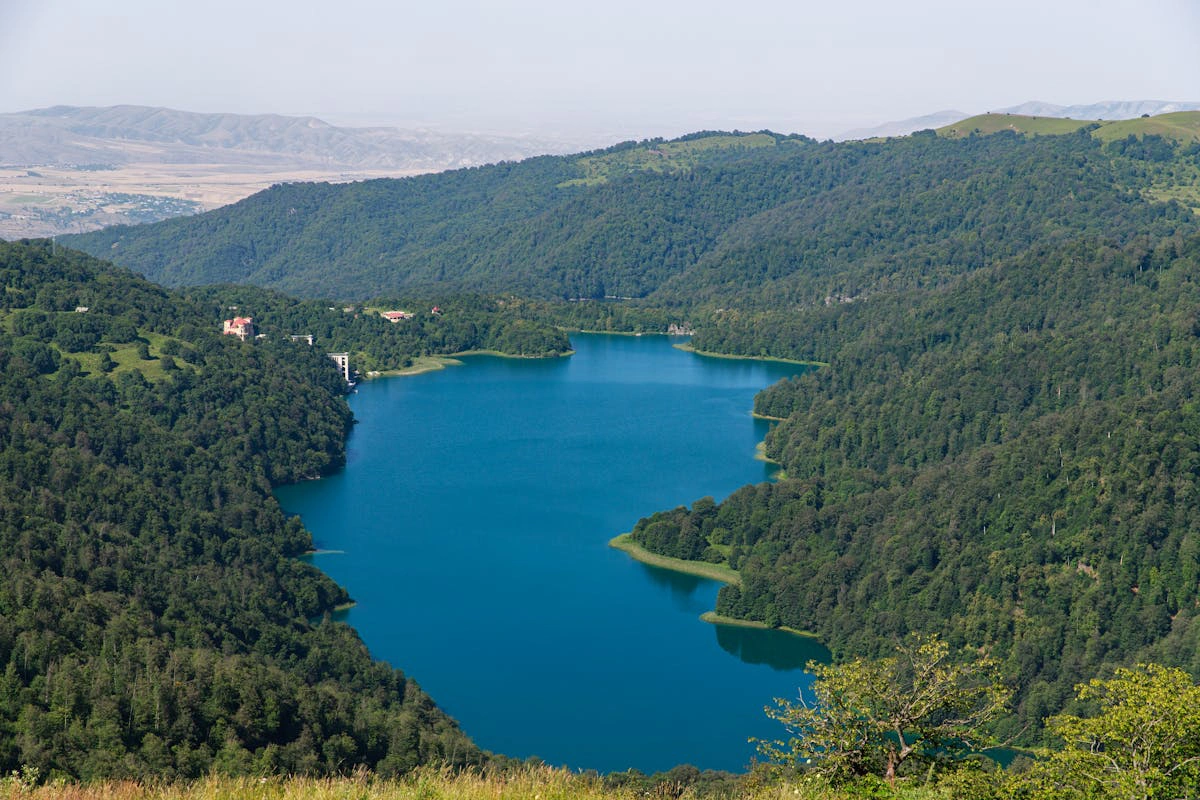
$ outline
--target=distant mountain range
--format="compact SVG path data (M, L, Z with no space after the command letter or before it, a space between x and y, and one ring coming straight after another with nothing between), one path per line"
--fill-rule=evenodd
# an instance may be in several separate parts
M1063 106L1037 101L1031 101L1012 107L999 109L997 113L1005 113L1089 120L1109 120L1130 119L1146 115L1153 116L1169 113L1200 110L1200 102L1181 102L1150 100L1136 100L1132 101L1107 101L1094 104Z
M956 110L944 110L925 115L903 120L889 121L873 127L852 129L844 132L834 138L840 141L868 139L907 135L918 130L939 128L970 116L969 114Z
M1038 101L1029 101L1016 106L993 110L989 113L1001 113L1086 120L1104 120L1129 119L1148 115L1152 116L1174 112L1200 110L1200 102L1182 102L1151 100L1135 100L1131 101L1108 101L1092 104L1064 106ZM874 127L853 129L845 132L836 138L840 140L853 140L906 135L918 130L940 128L973 115L955 110L945 110L909 119L886 122Z
M91 230L115 224L136 224L223 206L276 184L299 181L346 181L427 173L584 149L580 142L527 137L439 132L382 127L339 127L312 116L208 114L123 104L104 108L62 106L0 115L0 239L46 236Z
M82 107L62 106L0 115L0 165L17 166L118 166L136 163L177 164L243 164L284 169L328 169L431 171L519 159L539 154L569 152L572 144L515 137L445 133L384 127L352 128L334 126L314 117L194 113L163 108L123 105L108 107Z
M570 153L595 148L595 141L406 129L382 126L368 127L336 126L314 116L211 114L131 105L104 107L59 106L0 115L0 240L86 232L114 225L144 223L221 207L278 184L300 182L343 182L410 175L521 160L537 155ZM1138 100L1069 106L1032 102L997 111L1044 120L1059 117L1112 120L1200 108L1200 103ZM906 135L919 129L943 129L969 118L963 111L949 110L844 133L839 139L864 139Z
M390 127L339 127L312 116L209 114L133 105L104 107L59 106L0 115L0 166L118 167L133 164L220 164L282 170L385 170L409 173L437 171L546 154L564 154L584 148L580 142L513 136L438 132ZM1064 106L1034 100L994 112L1078 119L1122 119L1200 109L1200 102L1138 100ZM905 135L917 130L941 127L972 115L958 110L943 111L844 132L839 140Z

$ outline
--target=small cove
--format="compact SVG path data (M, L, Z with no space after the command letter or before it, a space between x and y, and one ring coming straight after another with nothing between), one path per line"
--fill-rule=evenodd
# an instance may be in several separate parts
M687 762L703 768L742 770L755 752L746 738L784 736L761 712L774 696L792 696L807 679L802 666L828 653L815 641L774 631L703 623L698 616L713 608L719 583L638 563L606 543L645 515L710 495L721 499L742 485L768 479L774 467L753 457L770 424L749 415L756 391L802 368L790 364L707 358L671 347L679 339L573 334L574 357L546 361L469 356L462 367L366 383L350 400L359 423L350 438L347 468L322 480L278 489L283 508L301 515L320 550L311 561L347 588L357 604L340 616L357 629L373 653L413 676L482 748L516 757L534 756L578 769L656 771Z

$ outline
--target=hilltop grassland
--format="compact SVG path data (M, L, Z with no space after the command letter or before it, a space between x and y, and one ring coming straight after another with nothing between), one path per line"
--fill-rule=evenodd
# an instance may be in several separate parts
M991 134L1006 131L1024 134L1045 135L1059 135L1071 133L1093 123L1089 121L1060 118L989 113L970 117L938 129L937 134L950 138L959 138L977 134Z
M1200 111L1187 111L1127 120L1105 121L1092 133L1094 137L1105 142L1113 141L1133 135L1140 138L1147 135L1160 136L1183 144L1200 141Z
M694 167L707 157L723 151L750 150L775 147L779 143L774 135L767 133L745 134L731 134L699 135L674 141L644 143L640 146L613 148L595 155L581 157L577 164L585 173L584 177L564 181L559 186L594 186L622 176L644 171L662 174L686 170Z
M1090 137L1104 144L1104 153L1121 159L1124 174L1120 183L1139 191L1147 200L1162 202L1176 201L1200 214L1200 166L1194 157L1195 149L1200 146L1200 111L1186 111L1125 120L1078 120L1010 114L984 114L962 120L936 130L939 136L952 139L1008 132L1031 136L1064 135L1089 128ZM1177 157L1177 149L1192 152L1193 158Z
M1107 143L1130 137L1159 136L1184 145L1200 141L1200 111L1185 111L1125 120L1085 120L1065 118L1032 116L1004 113L989 113L970 117L937 129L939 135L950 138L959 138L973 135L990 134L1006 131L1030 135L1059 135L1071 133L1086 127L1092 127L1091 135L1099 141Z

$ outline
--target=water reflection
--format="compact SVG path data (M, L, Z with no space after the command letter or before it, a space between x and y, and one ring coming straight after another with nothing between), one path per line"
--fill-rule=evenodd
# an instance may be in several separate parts
M782 631L723 624L714 625L718 643L721 648L746 663L766 665L778 671L788 671L804 668L809 661L829 662L831 658L830 651L815 639L799 636Z
M717 584L714 580L640 563L646 576L652 584L667 591L674 605L679 609L700 614L714 606Z
M831 659L830 651L816 639L800 636L783 631L728 624L714 624L717 640L722 649L747 664L764 665L780 672L804 669L810 661L828 663ZM645 564L640 565L649 582L667 592L674 605L682 610L700 614L712 609L719 584L710 579Z

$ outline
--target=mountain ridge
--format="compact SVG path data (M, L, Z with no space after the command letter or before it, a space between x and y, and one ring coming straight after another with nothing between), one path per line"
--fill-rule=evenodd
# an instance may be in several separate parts
M1105 101L1089 104L1061 105L1035 100L987 112L993 114L1013 114L1029 116L1087 120L1098 120L1129 119L1146 115L1154 116L1181 111L1200 110L1200 102L1147 100L1115 101ZM977 115L954 110L945 110L915 117L848 130L837 136L836 140L849 140L908 135L916 131L931 128L941 128Z
M544 139L375 127L338 127L312 116L208 114L145 106L126 105L103 107L58 106L0 115L0 238L14 239L84 232L116 224L138 224L222 207L276 184L299 181L348 181L411 175L527 158L538 154L576 149L575 143Z
M973 268L1062 219L1077 231L1129 204L1132 214L1144 214L1142 202L1122 188L1113 158L1087 133L1054 137L989 136L952 138L924 135L878 142L833 143L771 134L724 134L708 132L668 142L653 140L575 156L556 156L404 179L340 185L296 184L277 187L200 217L170 220L153 226L111 228L65 241L171 285L217 282L254 283L301 295L356 299L423 287L439 291L514 291L541 298L651 297L660 301L702 298L721 304L736 298L757 306L771 305L776 292L808 305L830 296L856 297L886 284L892 258L930 260L929 275ZM1093 208L1093 217L1080 213L1080 202ZM1061 170L1057 180L1049 180L1047 169ZM973 238L987 233L986 248Z
M212 159L215 151L233 163L261 163L264 158L294 167L427 170L476 165L564 150L564 144L534 139L460 133L436 133L379 126L365 128L337 127L315 117L266 114L203 113L136 105L84 107L62 105L0 115L0 163L25 166L139 162L153 156L168 163L203 163L204 158ZM127 146L133 142L147 144L148 149Z

